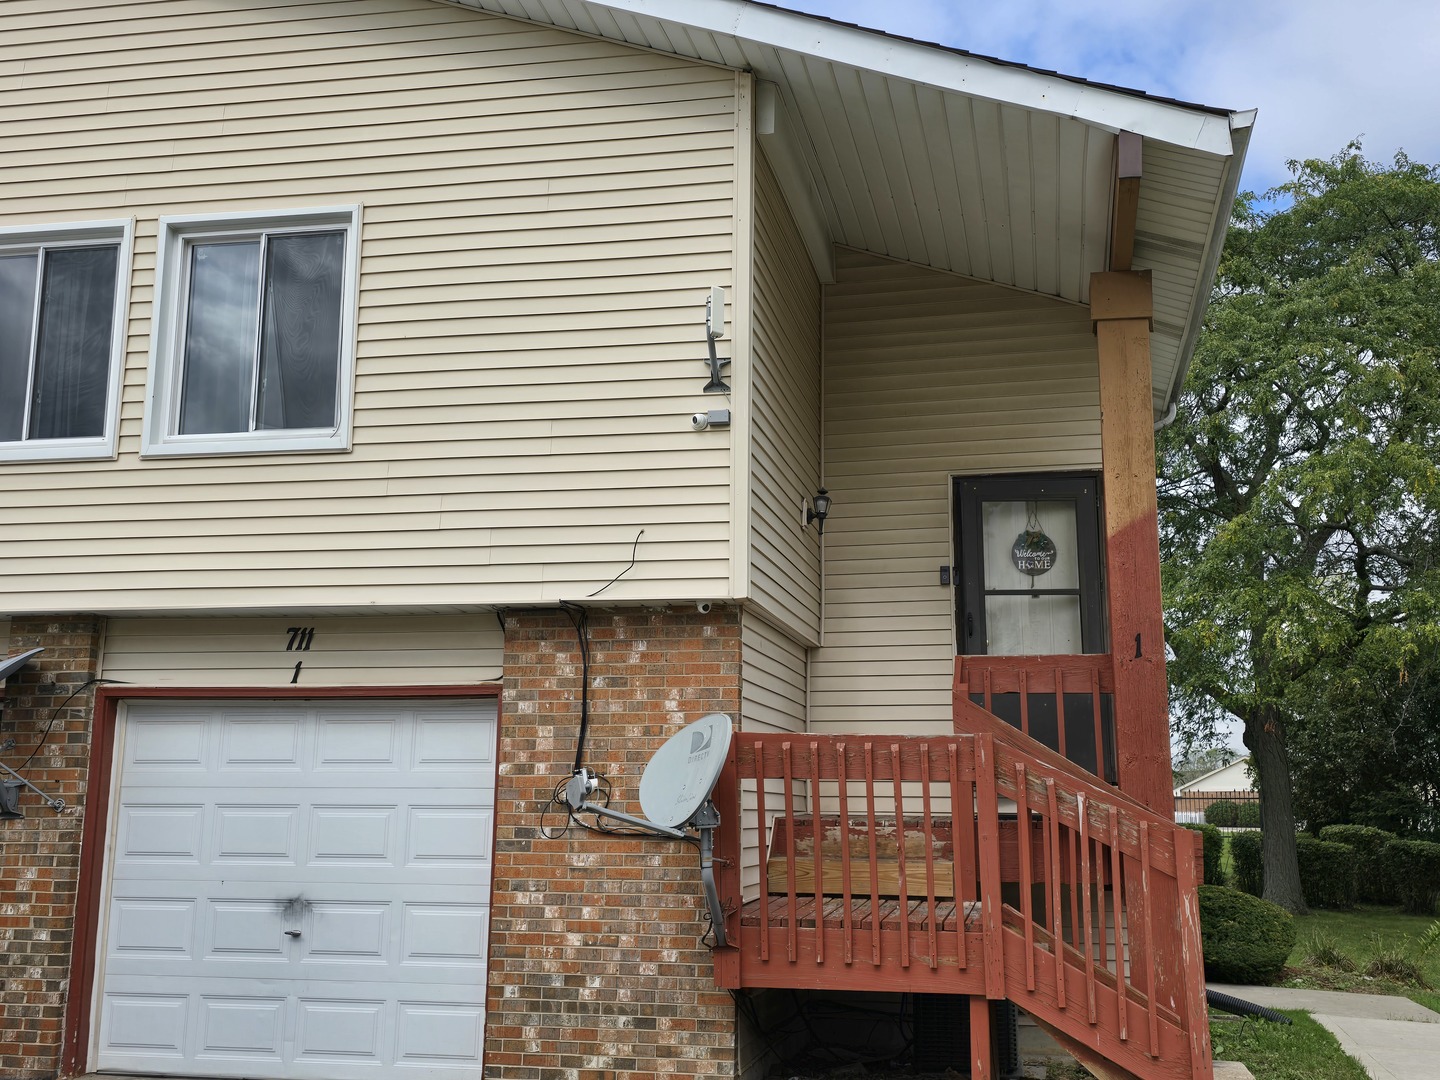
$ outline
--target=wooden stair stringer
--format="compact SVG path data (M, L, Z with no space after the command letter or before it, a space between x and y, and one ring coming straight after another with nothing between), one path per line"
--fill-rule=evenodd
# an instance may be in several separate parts
M1074 1057L1090 1072L1100 1080L1144 1080L1144 1079L1116 1064L1102 1054L1083 1043L1074 1039L1065 1031L1032 1014L1032 1018L1038 1027L1045 1032L1063 1049Z
M1121 989L1110 971L1096 964L1094 983L1086 979L1084 955L1069 946L1063 946L1066 1006L1061 1009L1056 988L1056 958L1050 948L1051 936L1038 926L1032 929L1036 990L1028 990L1023 914L1006 905L1002 925L1006 997L1042 1025L1063 1035L1061 1045L1103 1080L1199 1080L1191 1075L1188 1037L1175 1013L1157 1007L1155 1027L1157 1045L1151 1048L1147 997L1134 987L1126 987L1127 1039L1120 1039L1119 1004ZM1094 986L1096 1023L1089 1022L1089 992ZM1103 1062L1110 1071L1102 1074L1095 1066Z

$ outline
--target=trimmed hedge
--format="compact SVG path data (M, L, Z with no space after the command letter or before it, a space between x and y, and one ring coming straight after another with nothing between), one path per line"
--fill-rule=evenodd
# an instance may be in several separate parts
M1257 831L1236 833L1230 836L1230 849L1235 872L1235 884L1238 889L1257 897L1263 894L1264 879L1263 874L1262 843L1262 834Z
M1300 880L1305 903L1310 907L1345 909L1353 908L1357 900L1357 858L1354 849L1342 843L1325 841L1302 835L1296 837L1296 845Z
M1249 985L1269 985L1282 974L1285 961L1296 942L1296 930L1291 916L1278 906L1240 891L1219 886L1203 885L1198 890L1203 955L1206 979Z
M1260 806L1258 802L1249 802L1238 804L1237 825L1242 828L1260 828L1262 823Z
M1398 900L1391 874L1383 858L1383 848L1397 838L1394 834L1381 829L1360 825L1343 824L1324 826L1319 833L1319 840L1344 844L1354 849L1359 901L1393 906Z
M1230 800L1218 800L1207 806L1204 812L1205 823L1220 827L1233 827L1237 824L1240 807L1238 803Z
M1203 847L1203 872L1204 884L1225 885L1222 867L1224 840L1223 834L1218 827L1208 824L1188 824L1182 827L1201 834Z
M1382 850L1382 859L1393 883L1399 901L1406 912L1432 917L1436 912L1436 903L1440 896L1440 844L1429 842L1397 839L1388 843Z

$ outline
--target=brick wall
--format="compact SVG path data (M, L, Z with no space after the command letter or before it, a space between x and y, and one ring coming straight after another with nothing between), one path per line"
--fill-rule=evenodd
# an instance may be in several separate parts
M95 616L19 617L12 619L8 654L42 646L47 650L6 681L2 737L16 739L16 746L2 756L7 765L18 768L38 745L40 749L22 773L49 795L63 797L68 809L57 815L26 788L19 796L25 819L0 822L0 952L4 957L0 1012L0 1074L7 1078L52 1077L58 1072L61 1028L70 959L81 832L95 686L84 685L96 675L104 621ZM44 736L52 713L55 721Z
M505 691L501 718L485 1076L494 1080L630 1080L660 1076L733 1077L735 1070L735 1011L729 994L714 987L710 953L699 940L705 929L697 851L676 841L598 836L573 827L562 838L546 838L542 825L558 832L566 817L548 804L557 783L571 774L580 714L581 660L575 629L563 612L507 613L505 643ZM638 783L648 756L671 734L708 711L738 716L740 700L740 637L737 611L719 608L710 613L621 611L591 613L590 723L584 763L611 780L614 807L639 815Z

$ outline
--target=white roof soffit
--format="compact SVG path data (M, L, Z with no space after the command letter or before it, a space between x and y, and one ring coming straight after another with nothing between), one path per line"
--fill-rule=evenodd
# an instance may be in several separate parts
M1152 350L1156 415L1174 399L1198 331L1225 233L1253 115L1153 97L746 0L457 0L465 6L752 73L758 78L756 136L779 179L822 281L830 277L829 245L839 244L1079 303L1088 303L1089 274L1107 268L1116 132L1140 134L1144 153L1133 267L1153 272L1156 311Z

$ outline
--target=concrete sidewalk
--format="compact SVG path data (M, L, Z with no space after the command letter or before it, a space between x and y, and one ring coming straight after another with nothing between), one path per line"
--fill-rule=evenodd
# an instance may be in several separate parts
M1440 1080L1440 1015L1406 998L1287 988L1209 984L1208 988L1265 1007L1306 1011L1336 1037L1344 1051L1359 1062L1373 1080Z

